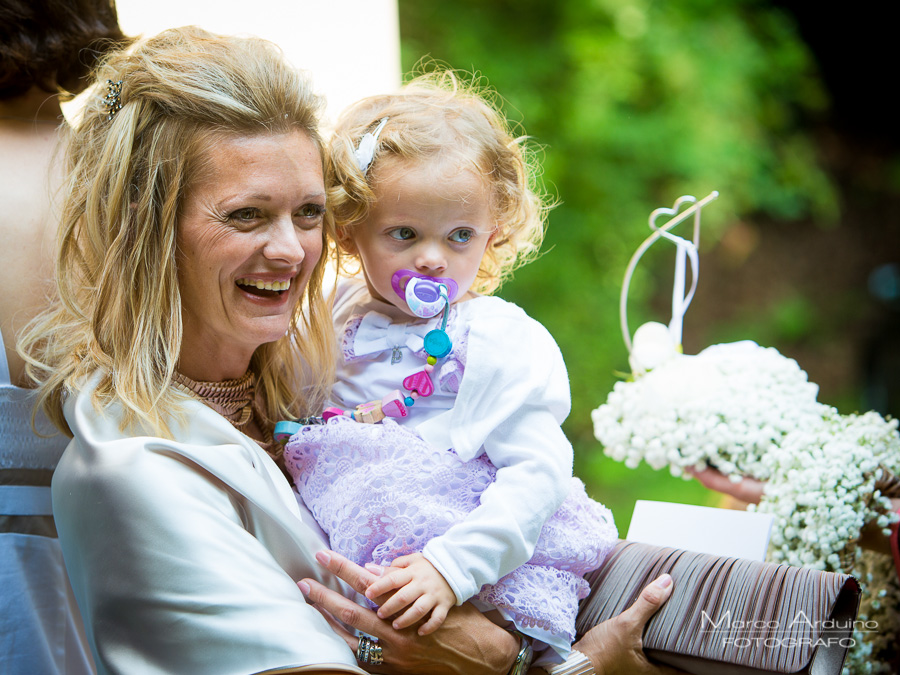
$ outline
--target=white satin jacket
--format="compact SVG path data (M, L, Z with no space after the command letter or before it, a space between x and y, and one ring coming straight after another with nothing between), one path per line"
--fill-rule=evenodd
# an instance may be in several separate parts
M307 576L346 593L314 560L314 554L325 547L318 531L307 523L291 489L272 460L257 444L197 400L185 403L187 424L171 426L177 442L156 437L122 435L116 408L99 413L89 401L99 376L95 374L83 391L67 400L64 413L74 436L53 477L52 497L63 554L99 672L134 675L191 674L241 675L296 666L361 673L351 651L301 595L295 582Z

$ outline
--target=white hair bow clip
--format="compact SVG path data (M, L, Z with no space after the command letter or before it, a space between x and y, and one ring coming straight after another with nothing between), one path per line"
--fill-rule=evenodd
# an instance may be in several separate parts
M377 140L389 117L385 117L380 120L378 125L374 131L366 133L361 139L357 148L354 153L359 170L365 175L374 158L375 151L377 146Z

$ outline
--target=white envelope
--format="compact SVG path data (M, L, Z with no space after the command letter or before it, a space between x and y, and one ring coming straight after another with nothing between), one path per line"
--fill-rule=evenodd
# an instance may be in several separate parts
M664 502L637 500L635 505L626 540L717 555L764 561L773 522L773 515L734 510Z

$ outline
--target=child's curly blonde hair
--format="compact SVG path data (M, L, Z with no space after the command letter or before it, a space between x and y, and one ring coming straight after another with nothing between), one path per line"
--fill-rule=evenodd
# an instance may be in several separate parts
M489 191L495 224L494 236L485 253L472 289L485 295L496 291L513 270L536 256L542 243L547 213L551 205L540 187L538 166L524 136L514 137L508 121L494 102L496 95L453 71L443 70L419 76L405 84L397 94L375 96L360 100L341 114L326 154L326 184L330 209L339 235L366 218L376 198L371 184L381 162L390 157L416 161L451 160L471 169L484 178ZM359 168L355 153L364 134L373 131L384 117L388 120L378 137L374 158L365 172Z

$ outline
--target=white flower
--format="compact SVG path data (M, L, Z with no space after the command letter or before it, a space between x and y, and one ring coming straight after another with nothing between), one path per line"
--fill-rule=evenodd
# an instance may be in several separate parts
M653 369L678 353L678 346L675 342L668 327L660 323L650 322L642 325L635 331L629 363L634 373L643 373Z

